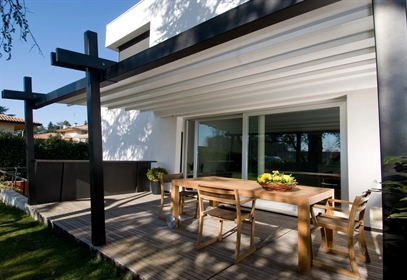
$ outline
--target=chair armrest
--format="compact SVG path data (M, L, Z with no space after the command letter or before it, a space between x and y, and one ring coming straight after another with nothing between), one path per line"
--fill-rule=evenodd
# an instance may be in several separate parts
M240 205L246 204L247 203L251 201L255 201L256 199L257 198L249 197L245 199L241 201L240 200Z
M351 212L348 210L344 209L327 205L325 205L315 204L311 206L311 210L313 214L313 209L316 208L321 209L325 209L326 212L328 212L328 211L332 213L332 211L340 212L343 213L348 214ZM338 201L340 201L339 199Z
M324 205L320 204L313 204L315 205L311 205L311 209L312 208L327 209L328 207Z
M331 202L345 204L346 204L350 205L354 203L349 201L337 199L329 199L326 201Z

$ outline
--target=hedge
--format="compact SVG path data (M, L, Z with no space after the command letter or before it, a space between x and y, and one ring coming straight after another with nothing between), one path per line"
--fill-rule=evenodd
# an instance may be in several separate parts
M63 140L60 136L52 136L47 139L35 139L34 144L34 155L35 159L54 160L89 160L89 147L88 142L76 142ZM7 132L0 131L0 167L26 167L26 159L25 136L17 135Z

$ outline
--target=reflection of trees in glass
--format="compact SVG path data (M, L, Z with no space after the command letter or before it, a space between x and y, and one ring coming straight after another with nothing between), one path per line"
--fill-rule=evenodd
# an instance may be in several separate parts
M339 158L340 146L340 132L311 131L309 132L287 133L269 133L265 135L265 155L272 156L278 156L282 158L284 162L284 166L280 168L288 169L287 168L299 171L306 171L315 172L319 171L319 165L323 164L328 165L332 157ZM250 150L252 155L257 155L257 145L258 135L252 135L250 141Z
M204 140L203 146L198 147L199 158L198 156L200 170L207 170L208 166L204 166L209 164L208 162L218 161L224 163L218 165L219 169L222 169L222 171L241 171L242 134L231 134L227 131L211 127L210 130L210 135L206 136Z
M325 132L327 133L323 133L324 151L331 152L339 152L340 150L340 133L338 132Z

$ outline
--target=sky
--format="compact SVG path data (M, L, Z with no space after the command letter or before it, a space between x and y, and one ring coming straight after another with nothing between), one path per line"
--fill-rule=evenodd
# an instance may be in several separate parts
M12 90L23 91L23 77L32 77L32 88L33 92L45 94L85 77L84 72L51 65L50 54L58 48L84 53L84 33L88 30L98 33L99 57L115 61L118 61L118 53L109 49L105 48L105 39L106 25L136 4L140 0L24 0L29 12L26 16L32 33L42 52L43 57L36 48L32 49L33 41L30 37L25 43L19 39L18 33L14 36L11 60L7 60L8 55L2 52L3 56L0 60L0 90ZM54 124L67 120L72 125L83 125L87 119L86 106L68 106L64 104L52 104L34 111L34 121L41 123L46 128L50 121ZM7 114L11 114L24 119L24 101L18 100L4 99L0 97L0 106L8 108Z

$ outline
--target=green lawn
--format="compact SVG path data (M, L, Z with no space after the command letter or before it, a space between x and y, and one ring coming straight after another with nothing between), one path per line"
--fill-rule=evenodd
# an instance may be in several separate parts
M9 280L18 279L114 279L126 279L125 277L121 277L115 268L106 261L96 258L91 258L90 252L79 246L74 240L60 236L45 226L32 219L29 215L13 207L7 206L0 200L0 279L5 279Z

